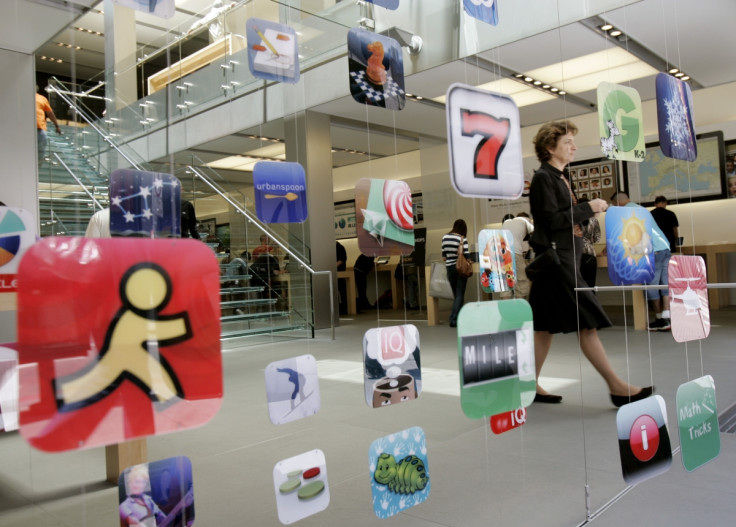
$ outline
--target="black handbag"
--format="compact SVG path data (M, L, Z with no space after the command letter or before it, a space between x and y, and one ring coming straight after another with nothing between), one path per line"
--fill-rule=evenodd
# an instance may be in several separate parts
M552 269L556 266L560 266L560 261L556 249L556 243L552 242L550 247L543 252L537 255L526 267L526 272L528 279L533 281L536 277L543 273Z

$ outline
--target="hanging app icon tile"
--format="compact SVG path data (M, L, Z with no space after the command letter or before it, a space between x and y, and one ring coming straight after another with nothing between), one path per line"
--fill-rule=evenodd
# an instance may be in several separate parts
M364 0L366 1L385 8L391 10L396 10L399 5L399 0Z
M627 484L632 485L654 477L667 471L671 465L671 446L667 428L666 407L664 399L659 394L645 399L624 405L618 410L616 420L623 477Z
M450 163L450 178L455 189L461 196L487 198L516 199L521 196L524 186L519 111L513 99L506 95L491 92L460 84L453 84L448 88L446 109Z
M355 186L355 201L358 237L358 245L361 253L370 256L409 254L413 251L414 243L412 198L409 186L404 181L361 178Z
M499 25L497 0L463 0L464 9L467 14L472 17L494 26Z
M707 338L710 331L710 322L706 272L706 267L703 258L698 256L673 255L669 261L668 272L670 306L673 338L678 342L683 342Z
M653 245L651 233L655 222L648 210L638 206L624 207L612 206L607 209L605 218L608 270L609 277L614 285L638 284L650 282L654 276L654 260Z
M688 161L695 161L697 157L697 147L692 112L693 102L692 93L689 85L679 79L665 73L659 73L656 78L656 91L658 124L660 147L664 155L671 158Z
M219 268L210 248L196 240L101 239L52 237L43 239L26 252L17 275L23 284L18 293L18 347L21 370L21 434L33 447L48 451L63 451L122 442L136 438L193 428L210 420L220 407L223 393L220 342Z
M532 403L536 390L532 313L530 305L522 299L481 302L465 304L459 313L457 322L461 397L461 404L464 414L472 419L480 419L526 407Z
M19 426L19 382L18 355L14 344L10 343L0 344L0 430L9 431L17 430Z
M291 27L264 19L251 18L246 21L246 35L247 39L249 68L254 77L272 81L285 82L294 84L298 82L300 77L297 34Z
M126 468L120 475L118 480L119 514L121 525L127 525L182 527L194 525L195 516L192 469L191 461L186 457L179 456Z
M303 519L326 509L330 500L330 495L326 469L325 456L321 450L313 450L279 462L274 466L273 475L278 515L281 523L287 525Z
M269 414L270 419L273 424L278 425L304 418L315 414L320 410L321 402L316 361L312 355L304 355L298 357L286 359L269 364L265 371L265 377Z
M403 109L406 97L404 80L403 57L401 48L396 40L361 28L352 28L348 33L348 58L350 90L353 98L358 103L395 110Z
M514 241L513 234L508 230L500 230L484 229L479 232L478 243L481 274L480 279L482 290L487 293L510 291L516 285L516 268L515 255L513 249Z
M712 376L707 375L700 378L680 385L676 395L676 401L682 460L684 467L687 471L692 471L719 456L721 444L716 402L715 384Z
M262 161L255 164L253 172L253 179L257 217L265 223L303 223L307 217L307 207L306 180L304 168L298 163L292 162L272 162Z
M430 496L430 480L427 462L427 453L425 433L420 427L413 427L372 441L369 451L369 469L374 513L380 519L386 519L423 502Z
M364 334L363 345L365 378L364 384L366 403L373 408L377 408L414 400L420 395L422 383L420 365L419 331L413 324L370 329Z
M612 159L641 162L645 156L645 148L642 104L639 94L635 89L620 85L606 82L601 82L598 87L597 92L599 126L601 151L607 158Z
M109 188L110 210L110 230L112 236L130 236L164 238L169 237L179 237L181 233L181 208L180 204L181 186L180 181L174 175L126 169L118 169L111 174Z
M113 0L113 3L139 11L145 13L153 15L166 19L173 17L175 13L175 0Z
M521 427L525 424L527 417L526 409L522 407L511 411L491 416L490 421L490 427L494 434L499 435L510 430Z
M17 271L24 252L36 242L36 222L32 214L25 209L0 206L0 293L13 293L18 291Z

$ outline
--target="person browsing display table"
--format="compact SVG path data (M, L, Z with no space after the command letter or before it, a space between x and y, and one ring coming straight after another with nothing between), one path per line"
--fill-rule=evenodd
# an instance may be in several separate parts
M554 334L578 332L580 346L584 354L608 385L612 403L617 407L650 396L654 387L641 388L629 384L616 374L611 365L596 330L613 325L591 290L575 292L574 288L587 286L579 270L583 253L582 222L607 209L607 203L599 198L579 205L565 173L566 166L573 160L577 149L574 138L578 128L568 120L544 124L533 139L536 155L542 166L534 173L530 189L530 207L536 228L530 239L530 244L538 255L554 245L559 259L559 265L550 265L533 279L529 301L533 312L536 373L538 379L551 345ZM550 394L537 383L535 402L560 403L562 396Z

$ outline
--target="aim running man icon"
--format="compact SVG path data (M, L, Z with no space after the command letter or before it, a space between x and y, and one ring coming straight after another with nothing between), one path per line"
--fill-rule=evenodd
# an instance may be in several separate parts
M183 390L171 366L158 352L159 347L173 345L191 338L192 332L187 312L168 315L159 314L171 300L172 290L171 279L162 267L153 263L146 262L133 265L121 278L119 293L123 304L108 327L104 342L96 361L77 372L54 380L58 408L62 412L75 410L92 404L110 394L126 379L137 385L155 402L171 402L175 397L184 398Z

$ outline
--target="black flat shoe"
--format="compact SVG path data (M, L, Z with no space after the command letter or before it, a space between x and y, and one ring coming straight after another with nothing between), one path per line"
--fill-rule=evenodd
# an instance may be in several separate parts
M542 403L555 404L561 403L562 396L558 395L548 394L543 394L535 393L534 402Z
M641 391L636 394L622 396L610 394L611 400L614 406L618 407L647 398L647 397L651 396L654 391L654 387L652 386L641 388Z

